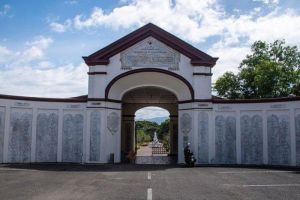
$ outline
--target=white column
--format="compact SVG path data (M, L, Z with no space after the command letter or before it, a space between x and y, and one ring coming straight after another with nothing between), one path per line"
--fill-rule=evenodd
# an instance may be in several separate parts
M100 150L100 162L103 163L107 163L108 159L107 154L108 154L108 150L107 147L109 145L107 129L106 123L107 125L107 109L100 109L101 113L101 129Z
M92 111L88 109L86 111L86 117L85 124L86 122L84 133L84 137L83 137L85 145L85 150L86 154L85 159L84 161L88 163L90 162L90 139L91 135L90 135L91 133L90 128L91 128L90 126L91 120L90 116Z
M115 147L116 147L115 150L114 154L115 152L114 162L117 163L121 162L121 125L122 119L121 112L122 111L118 110L116 111L119 117L119 125L118 123L119 127L117 133L115 133L115 142L116 140Z
M4 139L3 156L3 163L5 163L9 162L8 157L8 152L9 138L10 122L11 109L10 106L6 106L5 109L5 122L4 135Z
M267 127L267 111L265 110L263 110L263 115L262 113L263 117L263 164L268 164L268 142Z
M170 134L170 153L173 154L177 154L176 149L178 145L178 144L174 142L176 141L178 141L178 131L177 129L177 134L174 133L174 129L173 128L175 124L176 126L176 123L178 128L178 116L177 117L173 116L170 116L170 122L169 126ZM176 139L177 137L177 140Z
M290 113L289 111L291 123L290 124L291 129L290 130L291 136L290 140L291 144L291 164L292 166L296 166L296 135L295 118L295 109L290 109Z
M33 115L32 122L32 127L31 144L31 162L35 162L36 160L36 137L37 121L37 108L33 108L32 111L32 117Z
M58 116L59 116L58 121L58 141L57 158L57 162L62 162L62 137L63 129L62 131L63 127L63 109L59 109Z
M215 113L216 112L212 111L210 116L209 129L209 162L210 164L214 164L215 160Z
M193 111L192 109L192 127L193 127L191 131L191 137L189 138L190 144L191 142L192 147L191 149L194 154L195 158L198 158L198 128L199 124L198 123L198 115L199 111L198 109L194 109Z
M89 124L87 120L87 110L84 110L83 113L84 120L83 121L84 125L83 123L83 148L82 148L83 150L82 163L86 163L88 161L89 157L89 150L87 148L87 143L89 143L89 140L87 140L89 133L88 131L87 133L87 126L89 126Z
M237 110L236 115L236 120L237 118L236 123L236 150L237 156L236 154L237 158L237 164L241 164L241 134L240 119L240 110Z
M192 103L190 104L185 104L179 105L180 107L178 113L178 121L179 125L178 132L178 163L184 163L184 152L183 154L184 148L184 138L187 137L187 143L190 142L191 144L191 150L194 151L195 149L195 145L193 141L193 137L195 130L196 132L194 125L194 118L193 105ZM183 116L186 114L190 117L191 123L189 124L182 124L182 122ZM186 130L188 128L190 128L190 131L187 133L183 133L183 128ZM183 126L184 126L186 127L182 127Z

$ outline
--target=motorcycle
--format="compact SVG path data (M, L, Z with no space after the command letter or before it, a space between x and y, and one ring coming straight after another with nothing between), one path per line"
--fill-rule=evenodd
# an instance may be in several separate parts
M196 162L196 160L193 153L192 151L191 153L189 142L186 147L184 149L185 162L187 167L194 167L194 166Z

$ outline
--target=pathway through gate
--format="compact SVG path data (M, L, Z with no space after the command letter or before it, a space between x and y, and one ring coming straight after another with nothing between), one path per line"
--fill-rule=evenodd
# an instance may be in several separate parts
M175 158L169 155L169 153L162 145L154 147L151 146L151 144L146 145L148 146L141 146L139 150L137 152L135 163L138 164L173 164L177 162L176 157Z

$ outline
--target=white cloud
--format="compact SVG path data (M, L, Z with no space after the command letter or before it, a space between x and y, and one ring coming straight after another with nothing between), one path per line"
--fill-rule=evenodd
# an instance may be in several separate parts
M0 16L6 16L9 12L11 10L11 6L8 4L4 4L0 9Z
M21 66L12 68L0 69L0 89L1 93L6 94L16 95L33 96L56 97L70 97L85 94L87 94L87 68L85 64L81 63L82 64L76 65L70 64L57 67L46 68L38 68L30 66Z
M78 1L76 0L67 0L63 2L66 4L68 4L73 5L78 3Z
M9 57L13 55L13 52L8 49L8 48L4 46L0 46L0 63L3 63L7 61Z
M71 24L71 20L66 20L63 24L55 22L51 22L49 25L52 31L61 33L66 31L70 26Z
M72 64L68 64L56 66L56 65L45 58L45 51L53 41L51 38L39 36L33 40L26 43L26 48L22 51L16 51L0 46L0 62L4 63L4 67L0 67L0 90L2 94L20 95L29 96L60 97L68 97L80 95L87 93L87 73L88 67L83 63L76 65ZM5 58L10 57L10 60Z
M49 37L40 36L36 36L33 41L28 41L25 43L27 48L20 52L18 51L10 51L15 53L11 54L11 59L5 63L11 67L17 67L23 65L28 65L31 63L30 62L43 59L45 57L45 53L44 51L48 48L51 43L53 43L53 39ZM1 56L1 51L0 53L0 58Z
M158 107L145 107L141 109L140 109L135 113L136 119L149 119L157 117L169 117L169 115L170 115L168 111L162 108Z
M80 15L75 16L73 20L73 26L77 29L93 28L103 26L110 27L114 29L123 28L139 27L147 23L151 22L183 38L193 42L200 42L213 35L220 34L224 28L218 19L222 17L224 13L217 5L216 0L177 0L175 4L168 0L134 0L125 5L123 5L114 9L109 13L105 13L103 9L95 7L89 17L87 17Z
M49 37L39 36L37 36L33 41L27 42L26 41L26 45L30 46L34 46L38 48L43 49L48 48L51 43L53 43L53 39Z
M55 31L56 32L65 32L66 30L63 24L55 23L57 22L54 22L50 23L51 30Z
M243 15L236 17L231 17L223 21L224 25L226 28L223 33L222 39L212 46L208 51L209 54L215 56L220 57L216 65L213 69L214 74L213 78L213 82L222 74L227 71L237 72L240 63L250 51L250 47L253 42L259 40L270 42L279 39L285 39L288 44L300 46L300 16L290 10L282 12L276 10L266 15L255 19L251 16Z
M279 4L279 0L252 0L255 2L261 2L265 4L274 4L272 5L276 4L275 5Z
M297 36L299 32L299 14L295 13L291 10L282 11L278 7L272 12L263 16L256 15L261 11L261 8L256 7L246 15L230 15L223 10L216 0L178 0L174 1L166 0L133 0L124 5L115 8L110 12L106 12L101 8L95 7L89 16L77 15L72 19L66 20L64 24L72 25L76 30L96 28L104 26L114 28L112 29L139 27L149 22L151 22L184 39L195 43L204 42L210 37L214 36L227 37L232 40L236 40L236 42L240 42L239 37L246 37L250 38L249 42L259 39L264 40L270 40L276 38L286 38L287 40L300 41ZM271 2L276 3L276 0L263 0L266 2Z

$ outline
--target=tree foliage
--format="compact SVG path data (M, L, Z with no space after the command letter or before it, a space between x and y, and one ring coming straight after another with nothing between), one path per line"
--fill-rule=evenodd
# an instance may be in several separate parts
M158 139L160 140L164 140L165 136L168 135L169 131L169 126L170 120L168 119L163 122L160 125L155 122L147 121L146 120L142 121L136 121L135 125L136 127L137 140L138 144L142 144L142 143L151 141L153 139L154 133L155 132L157 132Z
M253 98L261 98L284 97L291 95L300 95L300 53L295 45L293 47L286 45L284 40L276 40L275 42L268 44L266 42L260 41L255 42L251 47L251 54L246 56L246 57L241 63L239 67L239 73L235 75L231 72L227 72L217 80L214 87L220 96L231 99L242 98L248 99Z

